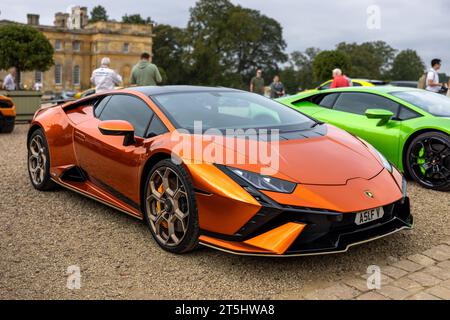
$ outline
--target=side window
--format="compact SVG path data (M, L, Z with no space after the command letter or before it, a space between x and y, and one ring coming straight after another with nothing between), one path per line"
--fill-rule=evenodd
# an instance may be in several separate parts
M361 87L362 85L360 83L356 82L352 82L352 86L355 87Z
M165 125L164 124L156 114L153 117L146 135L146 137L152 137L164 134L168 132L169 132Z
M415 118L422 116L421 115L410 109L404 106L403 105L400 109L399 116L399 120L407 120Z
M99 117L110 98L110 96L106 96L95 104L94 109L94 114L96 118L100 118Z
M334 93L330 94L324 95L320 97L315 102L315 103L323 107L331 109L333 106L340 93Z
M384 109L393 112L395 117L398 114L399 104L393 101L383 97L374 94L362 93L342 93L338 98L334 106L335 110L357 114L364 115L367 109Z
M145 134L150 121L154 113L145 102L135 97L126 95L112 95L110 99L99 116L100 120L122 120L130 122L134 126L136 135L140 137L145 137Z

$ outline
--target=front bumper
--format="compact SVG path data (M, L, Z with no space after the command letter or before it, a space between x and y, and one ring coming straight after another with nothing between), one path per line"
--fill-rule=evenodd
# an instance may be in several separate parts
M410 212L410 199L406 197L394 203L384 206L385 215L380 219L361 226L356 225L355 221L356 213L341 213L322 210L313 210L301 208L266 206L234 236L223 236L215 234L207 234L199 239L201 244L220 250L235 254L265 256L301 256L327 254L345 252L352 246L378 239L405 229L411 229L413 225L413 218ZM283 252L273 252L264 247L264 242L261 246L254 240L288 224L298 224L304 226L298 236L290 242ZM279 241L284 237L281 233ZM220 239L212 242L211 239Z
M309 224L287 251L285 255L308 254L315 254L339 252L345 252L352 246L378 239L405 229L412 229L414 222L413 218L410 212L410 206L409 197L402 200L384 207L385 214L382 219L363 225L359 226L355 224L356 213L343 214L343 220L339 222L333 222L321 224Z

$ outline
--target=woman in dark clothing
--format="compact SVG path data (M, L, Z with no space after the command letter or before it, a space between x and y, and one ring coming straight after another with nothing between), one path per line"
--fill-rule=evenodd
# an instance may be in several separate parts
M270 86L271 91L270 95L272 99L283 97L285 94L284 86L280 80L280 76L276 75L273 80L272 84Z

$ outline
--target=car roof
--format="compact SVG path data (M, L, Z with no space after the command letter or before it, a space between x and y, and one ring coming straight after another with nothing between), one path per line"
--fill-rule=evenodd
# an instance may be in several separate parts
M413 91L424 91L421 89L419 89L407 87L402 87L387 85L383 86L363 87L348 87L342 88L330 89L319 91L317 91L317 93L334 92L369 92L385 94L389 94L394 92Z
M148 96L153 96L163 94L178 93L201 92L222 92L226 91L235 92L240 92L240 90L222 87L193 86L183 85L174 85L172 86L154 86L132 87L124 89L130 91L136 91L144 94Z

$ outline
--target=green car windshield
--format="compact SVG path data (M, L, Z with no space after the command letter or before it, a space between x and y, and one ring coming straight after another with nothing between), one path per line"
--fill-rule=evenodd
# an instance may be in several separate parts
M442 117L450 117L450 98L436 93L425 91L401 91L397 92L392 92L391 95L401 99L435 116Z

